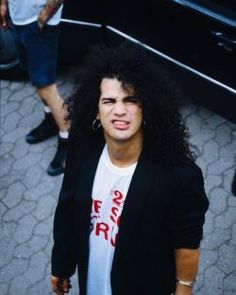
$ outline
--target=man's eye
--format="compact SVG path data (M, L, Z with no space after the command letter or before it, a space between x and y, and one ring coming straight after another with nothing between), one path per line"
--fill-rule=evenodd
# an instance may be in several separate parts
M137 97L133 96L129 97L128 97L126 101L128 103L132 104L136 104L140 102L140 101Z
M112 104L114 102L110 101L103 101L103 104Z
M131 100L127 100L127 103L131 104L135 104L139 103L139 100L137 99L129 99Z

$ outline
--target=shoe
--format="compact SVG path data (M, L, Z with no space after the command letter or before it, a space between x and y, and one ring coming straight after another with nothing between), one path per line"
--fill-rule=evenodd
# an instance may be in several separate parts
M65 163L66 158L67 154L68 146L68 139L63 139L59 137L58 141L58 145L56 153L47 170L47 173L52 176L56 176L61 174L64 173Z
M45 117L43 121L40 124L40 125L35 128L28 133L25 138L27 143L32 144L38 143L43 141L49 138L58 134L58 128L56 123L51 113L45 113Z

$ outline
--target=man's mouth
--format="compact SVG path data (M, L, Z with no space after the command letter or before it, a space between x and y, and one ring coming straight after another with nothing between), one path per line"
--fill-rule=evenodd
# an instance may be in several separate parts
M129 123L128 121L120 120L112 120L112 123L116 129L125 130L129 127Z

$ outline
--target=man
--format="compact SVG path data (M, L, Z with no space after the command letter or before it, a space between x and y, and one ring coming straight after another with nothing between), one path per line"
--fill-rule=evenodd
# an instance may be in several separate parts
M70 278L78 267L80 295L157 295L187 295L192 294L192 289L197 273L200 243L205 213L208 207L208 201L205 195L201 170L196 166L188 145L185 128L173 97L171 85L154 61L138 47L126 44L114 49L98 48L89 55L85 68L82 73L79 88L73 99L72 108L71 144L68 155L65 174L54 220L54 245L52 255L52 289L56 294L61 295L68 292L70 288Z
M35 128L26 135L26 140L29 144L33 144L41 142L59 133L58 142L58 146L56 154L49 166L47 171L49 175L58 175L64 172L64 164L67 151L68 133L68 124L65 120L67 113L63 99L59 93L55 80L56 80L57 51L58 41L59 25L62 9L62 0L44 0L40 1L36 0L0 0L0 20L3 27L7 26L6 16L8 6L10 16L14 26L14 30L19 51L20 58L22 65L27 67L32 84L36 87L37 93L44 104L45 118L39 126Z

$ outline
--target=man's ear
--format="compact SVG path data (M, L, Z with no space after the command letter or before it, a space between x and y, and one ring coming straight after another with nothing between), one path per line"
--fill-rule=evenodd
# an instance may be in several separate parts
M100 120L99 113L97 113L96 120Z

